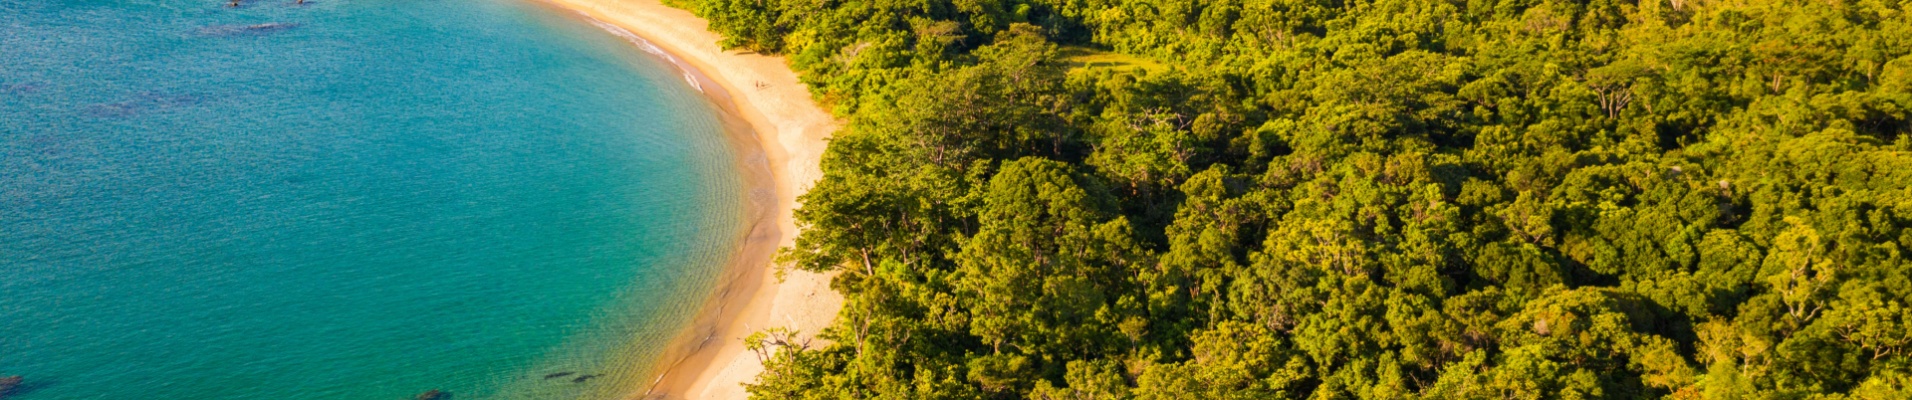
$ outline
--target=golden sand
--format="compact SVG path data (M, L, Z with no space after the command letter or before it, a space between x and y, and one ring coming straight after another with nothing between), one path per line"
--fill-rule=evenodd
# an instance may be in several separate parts
M633 33L699 75L697 82L716 83L696 85L745 127L733 130L744 136L740 151L747 181L753 181L749 236L704 309L659 361L662 377L630 388L627 396L635 398L703 399L745 399L743 385L763 370L755 354L745 349L742 338L769 327L789 327L810 336L828 325L842 305L842 297L828 288L828 276L793 270L780 283L771 272L774 249L791 243L797 230L792 215L798 197L821 177L819 162L829 136L839 124L817 105L783 58L719 48L720 36L707 30L707 22L687 11L666 6L656 0L545 0L550 3Z

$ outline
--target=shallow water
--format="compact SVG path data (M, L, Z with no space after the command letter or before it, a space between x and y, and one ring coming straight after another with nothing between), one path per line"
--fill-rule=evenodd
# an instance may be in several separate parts
M24 375L27 383L8 399L405 399L429 389L447 389L459 399L597 397L629 382L698 305L739 237L740 188L715 110L671 67L622 39L550 9L514 0L264 1L229 10L222 0L0 0L0 375ZM542 376L561 371L610 375L580 383Z

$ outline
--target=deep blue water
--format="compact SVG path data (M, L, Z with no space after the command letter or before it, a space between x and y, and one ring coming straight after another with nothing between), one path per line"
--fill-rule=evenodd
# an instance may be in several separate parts
M241 9L224 8L225 0L0 0L0 375L23 375L27 383L8 399L407 399L430 388L452 391L458 399L603 397L629 384L701 301L739 237L740 184L714 108L671 67L618 38L549 8L515 0L313 0L301 7L288 0L247 1ZM541 377L561 370L610 376L581 383Z

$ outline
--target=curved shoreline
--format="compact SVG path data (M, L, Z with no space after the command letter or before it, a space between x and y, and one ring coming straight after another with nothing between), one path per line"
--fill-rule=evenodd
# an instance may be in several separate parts
M720 36L707 30L707 22L684 10L669 7L656 0L540 0L544 3L573 12L614 33L630 36L641 49L663 57L684 71L687 81L718 107L746 184L745 236L695 318L667 345L642 381L620 389L619 397L653 399L746 399L741 383L752 380L763 369L755 355L745 349L741 338L768 327L790 327L811 336L829 324L842 304L841 296L829 289L829 276L792 270L781 283L770 273L775 249L793 242L796 230L793 215L797 198L821 177L819 163L828 136L838 127L835 120L818 106L782 58L724 50L717 45Z

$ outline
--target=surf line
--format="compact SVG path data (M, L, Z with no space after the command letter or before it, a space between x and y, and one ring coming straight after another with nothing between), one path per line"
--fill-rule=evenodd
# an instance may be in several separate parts
M658 47L651 42L621 27L601 21L591 16L580 13L576 14L588 20L592 25L618 36L635 45L641 50L664 59L677 69L688 84L701 93L705 92L703 86L698 80L692 69L681 60Z

